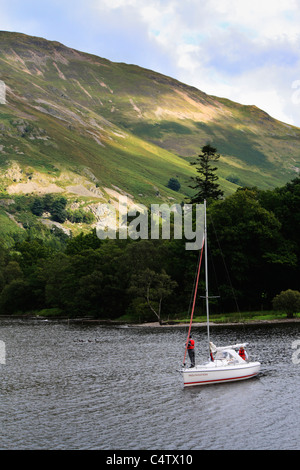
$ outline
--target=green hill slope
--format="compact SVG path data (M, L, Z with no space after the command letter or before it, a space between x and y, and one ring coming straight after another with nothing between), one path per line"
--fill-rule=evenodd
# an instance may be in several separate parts
M9 194L57 192L84 198L97 202L115 197L119 192L128 194L137 201L146 205L156 201L184 200L185 195L190 195L189 178L196 170L188 164L208 141L217 148L221 156L219 167L220 184L227 194L235 190L238 185L255 185L261 188L271 188L285 183L296 175L300 166L300 129L279 122L254 106L243 106L228 100L211 96L163 75L132 65L117 63L68 48L59 43L17 33L0 32L0 78L6 86L6 104L0 104L0 190ZM165 187L171 177L177 178L181 185L179 193Z

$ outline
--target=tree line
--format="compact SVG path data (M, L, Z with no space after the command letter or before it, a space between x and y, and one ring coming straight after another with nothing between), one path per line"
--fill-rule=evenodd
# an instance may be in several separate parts
M0 246L0 315L24 314L30 312L72 316L91 316L101 319L116 319L126 314L138 321L176 318L188 310L199 253L195 251L186 251L184 237L180 240L172 238L168 240L100 240L94 231L71 238L65 237L59 239L59 243L28 233L24 236L14 235L11 247ZM254 188L240 188L233 194L224 198L211 198L208 207L208 243L210 283L210 294L220 297L213 301L212 309L214 313L231 312L236 310L236 303L240 310L270 309L274 298L282 291L289 289L300 290L300 177L279 188L265 191ZM203 295L204 281L204 277L200 279L199 296ZM201 312L204 306L200 297L197 303L197 311ZM38 203L33 210L38 210Z

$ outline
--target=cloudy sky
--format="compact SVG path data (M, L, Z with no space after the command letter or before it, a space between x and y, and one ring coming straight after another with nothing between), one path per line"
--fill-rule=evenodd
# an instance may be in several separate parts
M277 119L300 127L300 0L26 0L0 0L0 30L15 31L59 41L68 46L106 58L113 61L135 64L170 76L210 94L226 98L245 104L253 104L264 110Z

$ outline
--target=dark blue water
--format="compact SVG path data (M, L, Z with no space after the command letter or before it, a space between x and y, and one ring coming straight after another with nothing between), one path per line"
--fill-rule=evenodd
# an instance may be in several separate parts
M0 449L102 449L143 450L262 449L300 449L300 419L299 380L300 366L293 358L292 344L300 338L300 324L254 326L248 327L211 327L211 340L218 345L249 340L248 352L253 359L262 361L262 370L258 377L247 381L184 389L181 375L177 371L182 363L187 331L185 327L146 327L112 328L95 325L88 326L47 321L0 320L0 339L6 344L6 364L0 365L1 380L0 419L1 428ZM194 329L198 359L206 359L206 330L200 327Z

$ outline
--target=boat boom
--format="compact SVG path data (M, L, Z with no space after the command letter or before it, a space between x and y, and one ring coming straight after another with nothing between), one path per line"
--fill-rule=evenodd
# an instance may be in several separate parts
M220 347L215 346L211 341L210 344L210 348L212 352L223 351L223 350L232 349L238 349L241 347L245 347L250 343L237 343L237 344Z

